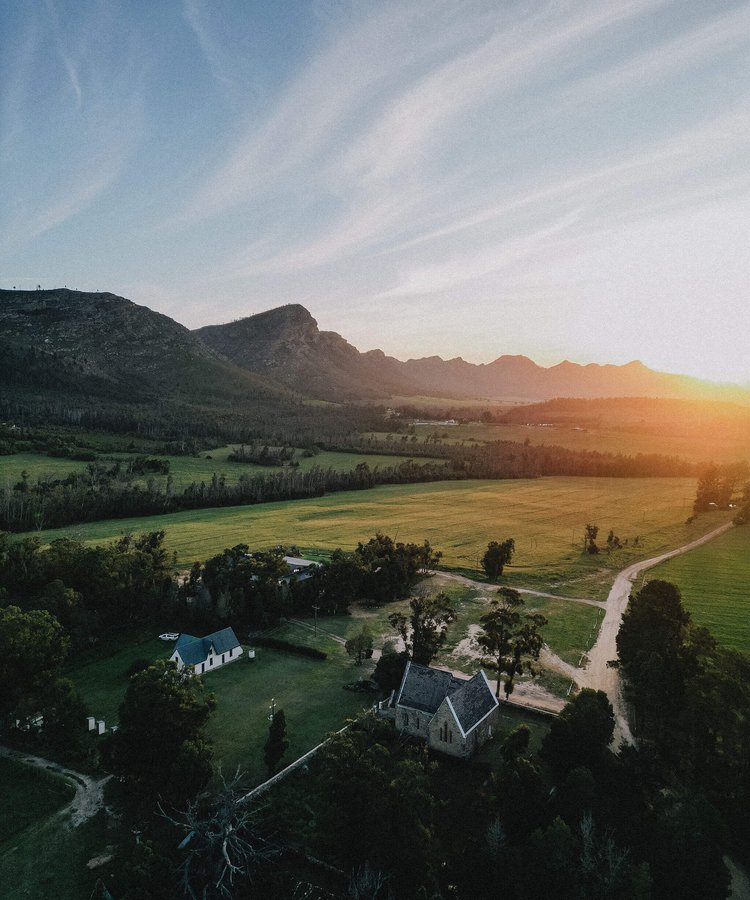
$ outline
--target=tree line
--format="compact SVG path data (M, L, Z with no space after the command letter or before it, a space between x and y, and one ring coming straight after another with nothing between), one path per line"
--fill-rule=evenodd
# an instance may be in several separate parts
M445 462L409 460L392 466L372 467L363 461L349 471L313 466L308 472L289 467L279 471L243 474L236 483L229 484L223 474L214 474L210 481L194 482L178 491L169 477L163 487L152 480L143 485L122 480L120 472L104 470L100 465L61 479L28 481L0 488L0 529L11 531L28 531L106 519L148 516L200 508L242 505L319 497L331 492L368 489L379 485L420 483L447 480L525 478L553 475L617 477L682 476L695 473L694 465L669 457L639 455L635 457L570 450L557 447L536 447L508 442L498 442L480 447L445 447Z

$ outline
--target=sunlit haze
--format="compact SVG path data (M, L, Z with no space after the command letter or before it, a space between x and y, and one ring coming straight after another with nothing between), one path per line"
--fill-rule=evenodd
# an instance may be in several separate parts
M436 354L484 363L504 353L524 353L545 366L562 361L623 363L637 358L655 369L750 384L748 286L750 282L750 3L696 0L423 2L230 2L18 2L2 4L0 76L0 287L58 287L111 291L165 313L190 327L228 321L285 303L303 303L325 329L338 331L363 351L376 347L401 358Z

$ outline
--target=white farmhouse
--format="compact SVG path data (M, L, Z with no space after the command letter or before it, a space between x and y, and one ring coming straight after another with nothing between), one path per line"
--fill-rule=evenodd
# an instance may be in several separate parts
M170 659L176 662L178 669L192 665L196 674L201 674L241 658L242 654L242 648L232 628L228 627L219 631L201 638L186 634L181 634Z

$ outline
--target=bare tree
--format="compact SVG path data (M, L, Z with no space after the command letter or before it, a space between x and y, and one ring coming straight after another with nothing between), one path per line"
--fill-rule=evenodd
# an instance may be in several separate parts
M221 789L209 798L204 797L190 802L185 810L172 816L161 809L162 815L186 834L179 847L187 854L179 868L182 888L186 896L195 900L232 897L234 885L241 880L251 880L258 869L279 854L280 850L263 835L258 821L263 808L245 801L240 787L243 775L239 767L228 782L220 772Z

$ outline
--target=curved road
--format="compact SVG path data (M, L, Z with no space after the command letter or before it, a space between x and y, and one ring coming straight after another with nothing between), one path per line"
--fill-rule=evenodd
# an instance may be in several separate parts
M63 818L69 812L71 814L70 825L75 828L94 816L103 807L103 788L110 776L97 780L87 775L69 769L52 761L4 746L0 746L0 756L12 759L35 767L52 771L63 776L71 782L75 789L75 796L71 802L53 815Z
M733 524L729 523L719 527L686 545L655 557L632 564L618 574L607 598L604 616L596 643L588 653L588 663L584 669L579 669L577 679L579 686L602 690L607 693L615 711L616 723L613 744L618 747L622 742L633 743L633 739L627 720L625 705L622 694L619 670L607 667L607 661L617 659L616 637L619 630L623 614L627 605L635 577L642 572L666 560L692 550L712 540L732 528Z

